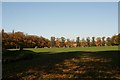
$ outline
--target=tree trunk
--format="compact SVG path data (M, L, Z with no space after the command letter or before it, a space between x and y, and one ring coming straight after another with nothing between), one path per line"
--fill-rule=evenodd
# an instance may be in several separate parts
M24 50L23 49L22 45L21 47L20 45L20 51Z

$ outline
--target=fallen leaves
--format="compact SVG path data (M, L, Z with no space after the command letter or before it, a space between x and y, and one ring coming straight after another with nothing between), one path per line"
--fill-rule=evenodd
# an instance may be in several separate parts
M97 57L96 57L88 55L89 56L85 55L81 57L82 56L80 56L69 59L67 59L60 63L58 63L52 66L50 65L43 66L39 67L39 70L38 70L35 68L29 68L29 70L23 74L21 73L17 76L21 77L19 76L23 77L20 79L27 80L31 80L35 79L39 80L43 79L60 78L113 78L120 79L119 70L118 72L119 68L115 68L115 67L113 68L109 63L111 60L111 58L105 59L107 58Z

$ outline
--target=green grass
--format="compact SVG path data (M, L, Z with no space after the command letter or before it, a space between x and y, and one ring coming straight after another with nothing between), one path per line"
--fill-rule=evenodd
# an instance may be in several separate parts
M38 49L30 48L26 48L23 50L29 50L35 52L49 52L53 53L60 52L66 52L79 51L87 51L91 52L102 51L114 50L118 50L118 46L103 46L101 47L83 47L69 48L36 48Z

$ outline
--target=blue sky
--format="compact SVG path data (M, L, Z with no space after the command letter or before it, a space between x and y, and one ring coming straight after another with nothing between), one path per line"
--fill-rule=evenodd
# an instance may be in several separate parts
M99 37L106 36L111 36L118 33L118 3L116 2L45 2L17 2L19 3L11 2L5 3L6 2L2 3L2 25L5 30L5 31L10 32L13 30L16 31L21 31L27 33L31 35L35 35L42 36L48 38L52 37L50 36L60 37L62 36L67 38L74 39L78 36L82 37L81 38L90 36L91 38L92 36Z
M3 2L118 2L120 0L0 0Z

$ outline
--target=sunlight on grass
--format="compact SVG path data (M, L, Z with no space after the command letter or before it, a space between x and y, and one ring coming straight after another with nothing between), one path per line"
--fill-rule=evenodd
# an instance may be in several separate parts
M80 51L88 51L92 52L101 51L114 50L118 50L118 46L102 46L100 47L83 47L69 48L36 48L38 49L30 48L26 48L23 50L30 50L36 52L49 52L53 53L60 52L67 52Z

